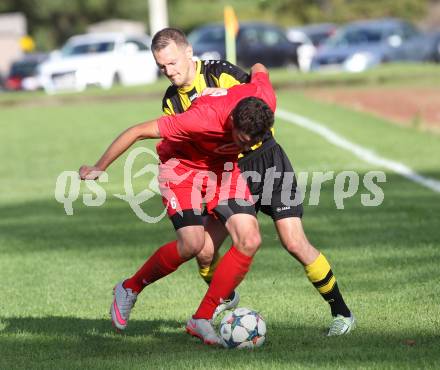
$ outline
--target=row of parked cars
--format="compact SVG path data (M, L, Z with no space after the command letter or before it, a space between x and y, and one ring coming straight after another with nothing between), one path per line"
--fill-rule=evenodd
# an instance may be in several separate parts
M276 26L260 23L241 23L237 38L237 56L238 64L247 67L258 61L272 67L295 65L302 71L317 70L343 70L353 72L359 72L378 64L395 61L440 61L440 32L429 34L423 33L410 23L399 19L389 18L385 19L358 21L339 27L334 24L318 24L301 27L290 28L285 31ZM195 55L202 59L211 58L224 58L225 54L223 25L219 24L205 26L192 32L189 36L194 48Z
M236 42L237 58L238 64L246 68L258 61L270 67L294 66L302 71L339 70L359 72L381 63L396 61L431 61L440 62L440 32L430 34L422 33L410 23L399 19L388 19L357 21L338 28L335 24L319 24L290 28L286 31L274 25L260 22L245 22L240 24ZM61 50L46 54L31 54L13 64L5 85L8 90L44 88L48 94L63 90L83 90L90 85L97 85L103 88L110 88L116 83L127 85L150 83L156 80L158 73L156 65L150 49L150 37L131 36L118 33L78 35L70 38ZM225 59L225 33L223 24L210 24L201 27L190 33L188 37L193 46L195 58L203 59Z

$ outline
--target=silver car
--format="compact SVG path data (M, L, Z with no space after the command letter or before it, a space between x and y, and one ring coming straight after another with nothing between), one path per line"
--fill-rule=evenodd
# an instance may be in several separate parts
M351 23L341 28L331 37L327 40L314 57L311 66L311 70L343 70L351 72L360 72L378 64L393 61L426 61L432 59L432 38L422 33L411 24L399 19L388 18L383 19L360 21Z

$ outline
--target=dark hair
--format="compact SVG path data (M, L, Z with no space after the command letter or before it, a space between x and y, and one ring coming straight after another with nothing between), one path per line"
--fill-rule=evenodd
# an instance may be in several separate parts
M179 46L188 46L189 44L185 34L181 30L174 28L164 28L155 34L152 40L151 48L153 52L158 51L163 49L169 45L172 40Z
M243 98L237 105L232 112L234 128L250 137L253 143L256 143L262 140L264 136L274 124L274 114L267 104L261 99L254 97Z

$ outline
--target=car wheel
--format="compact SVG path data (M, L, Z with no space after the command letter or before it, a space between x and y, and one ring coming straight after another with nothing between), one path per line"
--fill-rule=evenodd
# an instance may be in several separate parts
M299 65L297 59L288 59L285 64L285 67L288 69L297 70L299 69Z
M440 42L438 42L436 47L435 50L434 60L436 63L440 63Z
M116 72L113 77L113 81L112 85L120 85L121 83L121 81L119 73Z
M106 89L104 90L111 89L114 84L120 82L119 74L116 72L113 74L108 76L102 81L100 83L101 88Z

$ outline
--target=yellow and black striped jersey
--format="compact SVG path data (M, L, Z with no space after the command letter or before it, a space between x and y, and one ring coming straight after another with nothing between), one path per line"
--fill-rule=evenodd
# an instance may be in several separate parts
M196 75L193 84L188 87L177 87L173 85L168 88L163 99L162 104L163 112L167 115L182 113L189 108L193 100L197 98L206 87L215 87L228 88L249 81L249 75L234 65L226 61L214 60L198 60L196 63Z
M191 105L192 101L196 99L206 87L212 87L229 88L236 85L250 81L250 76L238 67L224 60L198 60L196 63L196 75L193 84L188 87L178 87L171 85L167 90L162 101L162 109L165 115L171 115L185 112ZM261 142L253 146L250 150L254 150L261 146ZM273 129L265 139L272 137Z

